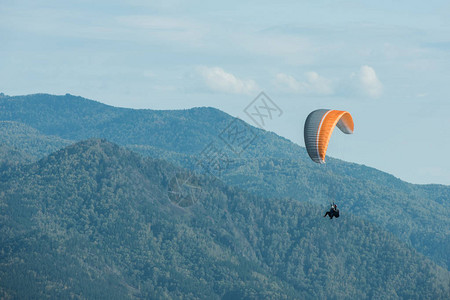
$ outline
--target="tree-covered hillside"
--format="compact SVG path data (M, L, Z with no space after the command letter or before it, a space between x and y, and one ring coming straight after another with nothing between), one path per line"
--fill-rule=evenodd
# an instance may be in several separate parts
M32 160L37 160L68 145L73 143L72 141L63 139L57 136L53 136L40 133L39 131L25 124L12 121L0 121L0 145L4 145L18 150L30 158L25 161Z
M253 193L275 197L290 197L301 201L317 203L325 208L329 201L337 201L343 213L356 215L367 221L376 223L450 271L450 221L449 216L450 186L429 185L425 186L410 184L372 168L329 158L326 165L320 166L311 162L303 148L279 136L248 125L243 125L248 137L257 136L240 155L233 153L230 141L221 133L237 120L214 108L197 108L189 110L169 111L139 110L116 108L79 97L69 95L57 96L39 94L28 96L6 97L0 98L0 120L19 122L37 129L42 134L55 136L69 140L77 140L92 137L106 138L130 149L155 158L161 158L186 168L198 170L198 163L208 145L212 145L229 160L218 175L225 183L245 189Z
M72 95L57 96L42 94L0 98L0 120L7 121L14 121L28 125L47 135L52 135L71 140L78 140L101 137L123 145L148 145L184 153L188 152L193 154L202 150L203 145L207 143L211 134L200 135L205 129L210 130L211 124L219 123L225 125L230 117L217 109L207 108L208 114L204 114L204 109L164 111L126 109L113 107Z
M378 182L371 179L371 175L364 173L371 170L366 167L354 166L355 169L361 168L360 176L347 175L345 168L350 164L338 161L331 161L325 166L316 166L310 167L308 162L268 158L250 161L246 160L238 162L224 174L225 182L245 189L259 195L290 197L294 199L325 205L331 201L338 203L342 214L353 214L383 227L414 247L444 267L450 268L450 222L448 206L450 202L450 186L422 186L405 183L391 176L390 180L382 178L384 174L378 178Z
M380 298L387 299L445 299L449 292L450 272L439 267L382 229L351 215L335 220L323 219L321 207L289 199L261 197L224 185L219 181L191 174L163 161L148 159L103 140L88 140L63 149L35 163L4 171L0 175L0 298L103 298L122 299L131 298L276 299L315 299L319 298L344 299ZM197 189L194 204L184 208L174 204L170 193L174 177L190 179L186 187ZM180 197L193 197L191 192Z
M0 144L0 169L2 169L18 165L19 164L32 162L34 158L27 153L7 144Z

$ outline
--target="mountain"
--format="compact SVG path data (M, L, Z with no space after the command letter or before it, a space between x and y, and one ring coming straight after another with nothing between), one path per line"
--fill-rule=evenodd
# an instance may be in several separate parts
M228 186L213 178L195 175L164 161L146 158L104 140L94 139L71 145L34 163L3 171L0 175L0 292L1 298L93 298L126 299L130 298L247 299L315 299L319 298L344 299L381 298L445 299L449 292L450 273L435 264L385 230L350 214L335 221L323 218L321 207L286 198L265 198ZM195 190L175 196L172 192L181 187ZM192 200L189 206L179 206L179 197Z
M448 204L450 200L450 187L439 185L414 185L372 168L331 158L327 159L327 165L318 165L311 162L304 148L274 134L248 125L214 108L199 108L171 111L137 110L113 107L72 95L58 96L37 94L33 95L0 98L0 120L20 123L38 130L41 134L76 141L93 137L104 138L151 157L163 159L187 169L205 171L218 177L227 184L244 189L255 194L273 197L288 197L304 202L320 204L324 210L330 201L337 201L343 215L352 214L383 228L450 271L450 224ZM244 131L244 137L250 141L240 148L235 145L227 129L234 126ZM202 164L209 160L205 155L212 152L226 163L217 170L210 170Z
M27 153L7 144L0 144L0 170L6 168L13 166L17 166L19 164L31 162L33 159L33 157L27 154Z
M17 149L28 157L24 162L36 160L53 152L73 143L72 141L62 139L56 136L46 135L33 128L22 123L11 121L0 121L0 145L3 145Z
M13 121L28 125L47 135L59 136L64 139L75 140L102 137L122 145L148 145L167 150L173 149L178 152L196 154L212 135L197 136L215 122L225 123L230 117L216 109L208 109L209 114L205 114L203 109L168 111L138 110L113 107L72 95L56 96L41 94L25 96L0 98L0 120ZM192 140L195 135L198 140Z

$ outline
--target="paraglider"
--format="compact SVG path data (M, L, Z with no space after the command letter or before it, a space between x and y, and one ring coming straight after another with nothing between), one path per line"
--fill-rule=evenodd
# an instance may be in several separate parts
M350 113L346 111L323 109L319 109L310 113L305 121L304 130L304 139L307 152L310 158L315 162L321 164L325 164L325 158L329 142L334 129L336 126L343 132L347 134L352 134L354 130L354 126L353 119ZM324 217L329 216L330 220L334 217L339 218L339 211L336 204L332 203L329 211L325 213Z
M328 215L331 220L334 217L339 218L340 212L339 214L339 209L338 209L336 204L332 203L334 204L331 204L331 206L330 210L325 213L324 217L326 217Z
M323 109L319 109L310 113L305 121L304 134L305 145L309 156L314 162L322 164L325 163L325 157L329 142L333 131L336 126L343 132L347 134L352 134L354 130L354 123L351 115L346 111Z

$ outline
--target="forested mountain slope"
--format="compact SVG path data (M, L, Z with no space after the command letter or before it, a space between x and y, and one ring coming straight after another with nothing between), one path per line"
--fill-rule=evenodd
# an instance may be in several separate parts
M320 207L294 200L256 196L203 176L192 176L167 162L145 158L103 140L90 140L67 147L35 163L4 171L0 175L0 298L106 298L110 299L141 298L184 298L231 299L242 298L307 299L328 298L351 299L378 298L445 299L448 295L449 272L439 267L386 231L352 215L333 220L323 218ZM194 204L183 208L173 203L173 177L190 179L188 187L197 189Z
M34 128L19 122L9 121L0 121L0 145L4 145L18 150L29 158L24 161L36 160L68 145L73 143L72 141L59 138L60 137L43 134Z
M329 201L337 201L343 215L353 214L384 228L449 270L450 266L450 208L450 187L438 185L416 185L407 183L393 176L372 168L331 158L327 159L327 165L318 165L310 161L304 148L276 135L245 124L247 136L256 137L240 155L233 152L221 134L236 119L216 109L210 108L170 111L138 110L113 107L72 95L58 96L37 94L35 95L0 98L0 120L20 123L35 129L42 135L50 135L52 140L56 137L62 141L77 140L93 137L105 138L133 150L152 157L161 158L186 168L198 170L198 162L202 160L202 153L211 143L229 159L229 163L222 167L217 175L225 183L245 189L255 194L273 197L289 197L302 201L320 204L325 209ZM39 150L29 150L30 153L45 152L43 143L36 146ZM24 142L17 141L16 146ZM12 133L10 140L15 140ZM50 143L53 148L57 143Z

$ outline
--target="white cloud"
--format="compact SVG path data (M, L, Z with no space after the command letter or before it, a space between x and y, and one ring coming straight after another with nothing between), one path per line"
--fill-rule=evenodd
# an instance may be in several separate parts
M202 77L206 84L211 90L220 92L238 94L250 94L255 92L259 90L259 89L255 81L251 80L246 80L238 78L234 75L225 71L221 68L217 67L203 67L205 66L197 68L199 73Z
M375 71L372 67L366 65L361 66L360 70L351 74L350 79L340 78L331 79L324 77L313 71L305 73L304 78L300 80L290 75L283 73L278 73L273 82L277 89L283 92L297 94L301 94L321 96L338 95L364 95L372 98L376 98L381 96L383 92L383 85L380 80L379 80Z
M300 81L293 77L293 76L282 73L277 74L275 80L275 84L277 88L283 91L287 92L303 94L329 95L334 92L331 80L328 79L321 76L315 72L307 72L305 75L306 77L304 81Z
M360 68L360 70L357 75L361 90L363 91L363 93L373 98L378 98L376 97L382 96L381 95L383 91L383 85L379 79L378 78L375 71L372 67L365 65Z

